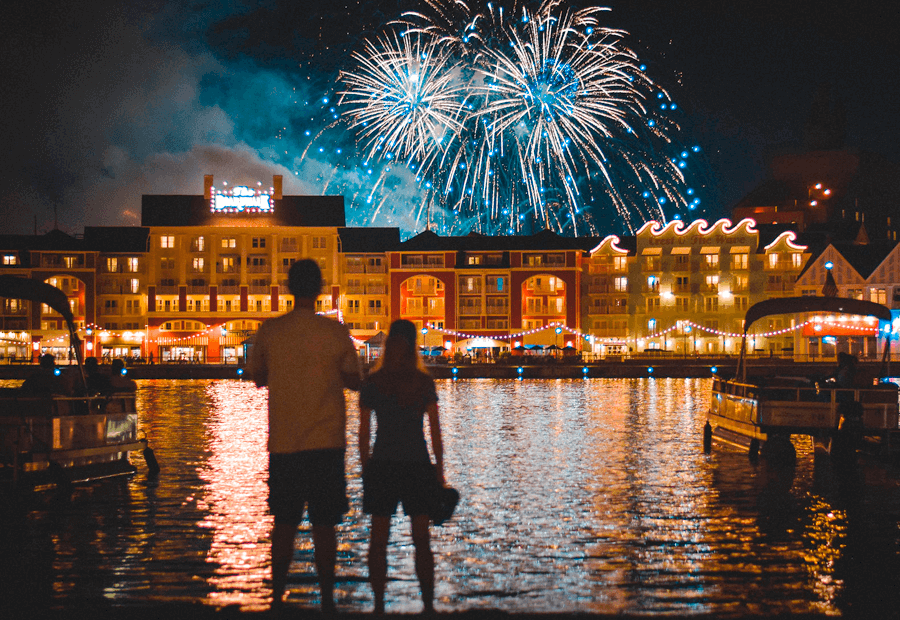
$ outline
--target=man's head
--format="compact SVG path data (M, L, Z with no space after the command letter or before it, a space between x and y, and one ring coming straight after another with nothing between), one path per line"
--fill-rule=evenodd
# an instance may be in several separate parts
M293 263L289 271L288 278L288 287L292 295L296 298L313 299L317 298L322 289L322 276L321 271L317 263L311 259L302 259Z
M54 356L48 353L40 356L39 363L40 367L47 369L54 369L56 365Z

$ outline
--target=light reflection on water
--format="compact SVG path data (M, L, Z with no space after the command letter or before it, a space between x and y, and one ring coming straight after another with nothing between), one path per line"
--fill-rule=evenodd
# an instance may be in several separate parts
M815 463L807 440L794 438L800 454L797 468L788 472L750 463L745 454L715 446L712 456L703 455L699 444L712 382L698 379L475 381L438 381L448 480L464 495L454 520L433 531L438 577L436 594L440 610L495 608L511 611L578 611L608 613L712 613L722 615L821 612L829 615L869 604L873 593L896 604L900 581L898 475L895 469L878 466L860 470L864 483L834 474L829 464ZM143 425L163 469L158 482L148 481L142 472L127 483L107 483L78 489L70 503L60 506L41 500L10 516L3 545L24 558L29 589L58 606L101 600L123 605L184 601L258 608L268 605L269 516L266 512L266 392L240 381L140 381L138 395ZM345 611L371 610L371 593L366 581L367 520L361 513L359 469L355 446L358 411L351 397L348 431L351 510L339 529L338 605ZM389 549L388 611L413 612L420 609L407 521L397 516ZM308 531L300 536L291 575L290 600L305 607L319 604ZM27 577L11 575L12 588Z

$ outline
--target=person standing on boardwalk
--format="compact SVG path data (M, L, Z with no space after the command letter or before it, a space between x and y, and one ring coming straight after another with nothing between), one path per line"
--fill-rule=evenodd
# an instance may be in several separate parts
M250 352L248 372L258 387L268 386L269 508L275 519L271 537L273 607L281 607L298 526L306 509L312 526L315 563L320 585L323 612L334 612L333 592L336 555L336 526L348 510L344 460L346 445L346 409L343 388L358 390L361 380L359 361L347 327L338 322L315 313L315 301L322 289L322 276L318 264L309 258L294 262L289 271L288 286L295 299L294 309L282 316L265 321L258 331Z
M425 614L433 611L434 585L434 559L430 546L429 513L436 498L437 489L444 486L443 447L438 414L437 396L434 381L421 367L416 345L417 329L409 320L398 320L391 325L385 346L380 368L365 381L360 391L359 447L364 489L363 510L371 515L371 537L368 558L369 576L375 599L375 613L383 614L387 571L387 546L392 516L402 501L404 512L411 518L416 570L422 594ZM435 465L431 463L424 434L423 418L427 414ZM371 415L374 410L377 420L377 435L370 455Z

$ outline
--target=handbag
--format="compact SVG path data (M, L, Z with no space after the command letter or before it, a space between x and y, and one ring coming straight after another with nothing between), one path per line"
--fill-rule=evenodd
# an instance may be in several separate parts
M451 487L441 486L436 488L434 503L430 512L429 516L434 525L441 526L452 517L460 498L459 492Z

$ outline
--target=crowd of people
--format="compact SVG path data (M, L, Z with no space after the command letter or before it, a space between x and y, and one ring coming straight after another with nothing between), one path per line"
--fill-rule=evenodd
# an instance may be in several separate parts
M403 319L392 323L378 366L364 380L350 333L344 325L315 313L315 301L322 289L322 273L314 260L295 261L289 272L288 286L295 299L293 311L262 323L251 351L248 371L258 387L268 387L269 509L275 519L271 537L273 608L281 608L298 527L306 512L310 521L323 611L333 613L336 548L336 527L349 509L345 478L346 414L344 387L359 392L360 416L358 446L363 472L363 510L371 516L371 536L368 554L369 581L374 593L375 613L384 613L387 567L387 549L391 520L399 504L410 519L415 550L415 565L425 612L434 611L434 558L430 546L430 525L448 517L459 495L446 487L437 395L433 379L425 372L416 346L417 330L414 324ZM374 446L371 439L372 415L377 419ZM431 453L424 432L424 420L428 419Z
M43 354L39 359L39 365L35 372L26 378L21 387L24 392L37 395L54 395L83 396L136 390L136 383L127 376L127 371L123 360L116 358L109 364L101 365L96 357L87 357L83 364L83 379L78 366L57 366L55 357L51 354Z

